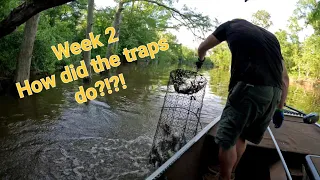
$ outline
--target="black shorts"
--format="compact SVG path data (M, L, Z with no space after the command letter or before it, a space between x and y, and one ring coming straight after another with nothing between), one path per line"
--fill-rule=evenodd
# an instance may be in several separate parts
M223 148L228 149L233 146L234 146L238 138L240 137L251 142L255 144L259 144L262 139L264 134L281 99L282 90L276 87L266 86L259 86L247 84L243 82L238 82L234 87L229 93L226 105L222 113L219 123L216 136L214 141Z

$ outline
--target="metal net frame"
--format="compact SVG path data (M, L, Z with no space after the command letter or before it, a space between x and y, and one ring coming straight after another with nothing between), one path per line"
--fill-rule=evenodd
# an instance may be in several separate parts
M167 89L156 130L153 141L151 152L149 158L150 162L156 166L159 167L179 150L197 134L202 129L200 121L200 117L207 81L203 76L195 72L187 70L178 69L170 72L170 77L167 85ZM178 81L183 82L182 76L185 76L191 80L192 87L186 88L178 88L184 85ZM193 85L197 83L197 87Z

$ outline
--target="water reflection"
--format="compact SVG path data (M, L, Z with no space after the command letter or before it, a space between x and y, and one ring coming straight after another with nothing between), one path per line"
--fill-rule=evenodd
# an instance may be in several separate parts
M291 84L289 88L289 92L288 97L287 104L296 108L306 113L315 112L320 113L320 87L315 87L311 89L305 88L304 86L297 84Z
M210 73L210 80L211 78L210 85L212 93L218 96L222 97L222 102L220 102L224 105L226 102L226 98L228 94L228 88L230 76L230 74L227 70L215 68L215 69L209 71Z

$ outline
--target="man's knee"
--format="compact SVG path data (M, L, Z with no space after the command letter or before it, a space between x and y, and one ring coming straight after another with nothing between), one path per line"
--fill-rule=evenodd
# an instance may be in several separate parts
M233 146L234 148L236 144L228 142L227 142L216 140L216 142L220 148L220 150L225 151L227 151L233 148Z
M242 138L240 138L237 140L236 147L236 148L238 156L242 156L242 155L244 152L246 148L246 140Z
M244 138L240 137L239 137L236 144L242 146L242 145L246 145L246 140Z

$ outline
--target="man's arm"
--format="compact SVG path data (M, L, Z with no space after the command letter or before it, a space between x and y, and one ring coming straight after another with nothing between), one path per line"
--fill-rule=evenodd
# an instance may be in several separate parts
M221 43L212 33L211 35L210 35L199 45L198 49L198 53L199 59L203 61L207 51L212 48L216 46Z
M282 61L283 68L282 79L282 94L279 106L278 105L278 109L283 109L285 103L287 98L289 83L289 78L285 64L283 60Z
M216 46L225 40L226 40L226 31L228 28L231 21L228 21L222 24L211 34L199 45L198 50L198 56L201 62L202 61L203 61L207 51L212 48Z

